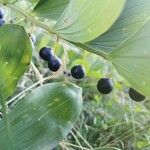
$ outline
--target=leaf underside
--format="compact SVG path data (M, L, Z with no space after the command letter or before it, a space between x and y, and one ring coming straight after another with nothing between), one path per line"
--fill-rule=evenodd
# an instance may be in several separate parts
M121 16L117 21L112 27L111 29L101 36L92 41L85 44L84 46L90 48L92 53L100 54L100 52L104 52L108 54L109 54L109 59L113 64L119 73L130 83L132 87L146 96L150 97L150 77L149 79L150 73L149 65L150 63L150 9L150 1L148 0L128 0L125 8Z

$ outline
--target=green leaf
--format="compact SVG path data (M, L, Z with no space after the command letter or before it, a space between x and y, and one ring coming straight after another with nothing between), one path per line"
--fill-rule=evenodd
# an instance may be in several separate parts
M120 15L124 6L125 2L125 0L98 0L91 0L93 1L87 0L71 0L66 9L54 27L54 32L63 38L64 38L70 41L83 43L91 40L97 37L107 31L113 24Z
M112 53L110 55L111 60L113 64L121 75L133 86L136 90L140 92L146 96L150 97L150 66L149 68L150 60L150 15L144 23L143 21L143 25L142 27L135 35L131 37L123 44L116 50Z
M98 54L99 54L102 52L110 53L111 52L116 49L125 41L133 35L143 26L143 21L144 23L146 19L147 21L147 16L150 12L150 1L148 0L127 0L127 2L124 10L119 18L114 24L107 32L95 39L91 41L84 44L87 48L91 49L92 52Z
M23 75L27 68L30 62L31 56L31 44L29 39L23 27L22 27L15 25L5 25L1 27L0 28L0 59L1 57L0 66L1 71L0 76L0 92L1 98L5 100L6 98L12 94L16 87L19 79Z
M50 19L55 20L57 20L61 15L65 9L70 0L40 0L38 4L35 7L33 11L34 14L35 12L35 15L41 17Z
M16 106L7 116L8 121L9 125L9 132L6 132L4 124L4 120L0 121L0 145L1 149L6 150L10 149L11 150L46 150L51 149L61 141L67 134L73 126L77 119L81 111L82 105L82 92L81 88L77 87L77 86L70 83L51 83L46 85L39 87L34 90L19 102ZM8 135L9 135L11 143L8 143Z
M126 14L126 18L130 18L134 19L128 21L129 27L126 23L126 25L122 24L122 26L124 30L124 34L129 34L131 35L120 43L119 47L110 54L110 58L113 64L121 75L130 83L132 87L133 87L138 91L146 96L150 97L150 86L149 88L150 82L150 77L149 79L150 74L150 70L149 66L150 62L150 2L149 0L145 0L141 1L140 0L136 0L136 3L134 0L132 5L132 1L130 1L130 5L129 9L125 11L129 11L133 9L132 14L131 12Z
M117 70L131 85L133 87L138 91L145 95L146 96L150 97L150 87L149 89L150 81L150 77L149 79L150 71L149 67L150 61L150 6L150 1L148 0L128 0L125 8L122 14L118 20L106 33L94 40L85 44L84 46L82 45L78 45L84 47L89 48L91 52L101 55L102 52L106 53L106 55L104 54L104 58L106 56L106 58L112 61L113 64ZM109 56L107 58L107 54L110 55L110 59Z

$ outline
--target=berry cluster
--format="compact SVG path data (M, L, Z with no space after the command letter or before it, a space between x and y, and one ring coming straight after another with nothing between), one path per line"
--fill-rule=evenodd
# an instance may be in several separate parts
M59 70L61 66L62 62L58 57L54 56L53 50L52 49L47 47L43 47L42 49L41 47L39 54L42 59L48 62L48 67L51 71L55 72ZM112 92L114 85L113 86L113 81L109 78L101 78L97 83L97 90L102 94L107 95L105 94L110 94ZM83 66L81 65L76 65L71 68L71 74L66 72L63 73L69 75L67 76L72 76L74 78L79 80L84 78L85 74L85 70ZM132 100L139 102L143 101L145 98L146 97L142 95L132 88L130 88L129 91L129 95Z
M4 25L5 23L4 18L3 20L4 16L4 12L2 8L0 8L0 26Z
M61 58L60 60L58 57L54 56L53 50L52 49L47 47L43 47L42 49L41 47L39 54L40 56L43 60L48 62L48 68L53 72L55 72L59 70L62 64ZM74 66L71 70L71 74L67 74L69 75L73 75L71 76L76 79L80 79L84 78L85 74L85 70L84 69L81 65L78 65ZM65 72L64 72L65 74L67 73Z
M62 62L61 61L58 57L54 56L53 50L52 49L47 47L43 47L42 49L41 47L39 54L40 56L43 60L48 62L48 67L51 71L55 72L59 70L61 66Z

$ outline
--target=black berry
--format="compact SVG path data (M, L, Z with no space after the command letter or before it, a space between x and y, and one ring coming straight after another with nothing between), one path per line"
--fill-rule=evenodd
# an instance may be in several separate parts
M36 36L33 34L29 34L30 38L34 45L36 42Z
M137 102L141 102L141 101L145 100L146 97L135 90L136 89L130 88L129 91L129 95L131 99Z
M3 117L3 115L0 111L0 119L4 118Z
M4 15L4 12L2 8L0 8L0 19L3 19Z
M56 57L53 57L48 63L48 67L51 71L55 72L59 70L61 66L62 63L60 59Z
M85 74L85 72L84 68L80 65L75 65L77 66L72 67L71 72L72 77L76 79L80 79L84 78Z
M107 78L102 78L98 81L97 86L97 88L100 93L103 94L108 94L112 92L113 88L113 83L111 79Z
M54 56L53 55L52 49L51 48L43 47L42 49L41 47L39 54L42 59L46 61L50 61Z
M2 19L0 19L0 26L4 25L5 23L6 22Z

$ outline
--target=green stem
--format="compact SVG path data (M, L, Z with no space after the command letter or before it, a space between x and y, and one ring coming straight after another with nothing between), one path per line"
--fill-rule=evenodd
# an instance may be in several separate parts
M96 51L91 48L90 48L85 45L80 43L76 43L68 41L68 42L72 43L72 44L80 47L86 50L87 51L92 52L90 53L94 53L102 57L107 60L110 60L109 55L106 53L102 51Z
M47 31L52 35L50 36L56 36L58 38L73 44L73 45L78 46L92 53L94 53L102 57L107 60L111 60L110 59L108 54L103 52L104 51L97 51L97 52L94 50L90 48L85 46L84 44L76 43L69 41L65 39L64 39L56 34L50 27L46 25L34 18L35 17L30 15L30 14L23 10L18 8L18 7L15 6L7 3L7 5L5 2L5 4L2 2L0 2L0 4L5 5L10 8L24 16L28 21L30 21L37 26Z
M45 30L52 34L56 35L49 26L46 25L36 19L28 13L25 11L21 9L20 9L17 7L11 4L7 3L6 6L10 8L24 16L28 21L30 21L39 27L40 27ZM1 1L0 3L4 5Z

